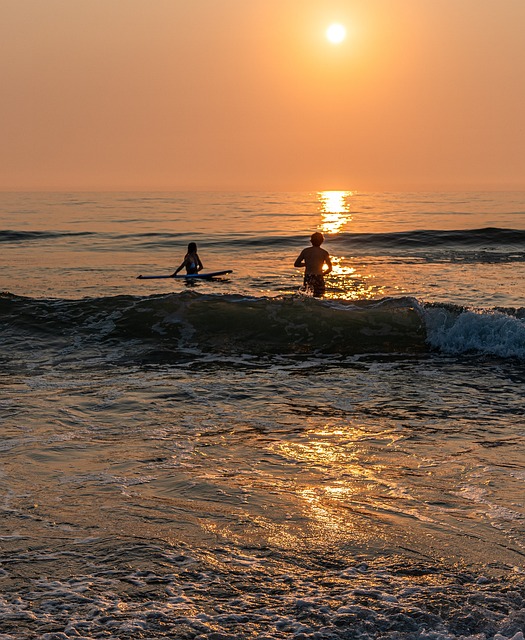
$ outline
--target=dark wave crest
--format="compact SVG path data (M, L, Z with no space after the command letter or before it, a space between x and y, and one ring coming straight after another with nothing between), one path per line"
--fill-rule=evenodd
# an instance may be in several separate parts
M380 233L356 233L346 232L335 235L327 235L327 246L357 254L381 255L394 253L424 255L432 260L444 256L450 259L484 261L525 261L525 230L496 228L483 228L467 230L415 230ZM297 248L305 244L305 235L259 235L233 234L210 237L197 233L156 232L138 233L129 233L78 231L29 231L0 230L0 243L19 243L55 240L64 241L84 236L92 236L95 245L122 250L124 246L130 249L153 249L172 248L177 245L184 247L189 239L194 239L204 248L215 248L231 250L235 248L252 250L274 248Z
M279 298L254 298L230 295L203 295L186 292L181 294L141 297L122 296L79 300L38 300L5 294L0 297L0 314L3 319L4 335L20 341L22 336L62 343L136 344L137 351L164 348L177 352L192 350L205 353L265 355L313 353L345 355L368 352L415 352L426 350L424 325L413 301L409 299L386 299L376 302L362 302L358 304L325 302L298 296Z
M86 231L78 232L43 231L26 231L4 230L0 230L0 243L22 243L28 241L34 241L54 239L60 239L66 237L74 237L96 235L95 233Z
M334 241L357 246L393 247L406 248L446 246L447 247L466 247L480 249L490 247L494 248L511 246L525 250L525 230L494 228L488 228L465 230L415 230L399 232L381 233L343 233L334 238Z
M380 300L355 302L318 300L296 295L274 298L260 298L231 295L204 295L185 291L184 293L142 297L122 296L76 300L22 298L8 294L0 295L1 334L8 348L30 352L34 348L103 349L120 353L123 349L139 358L162 351L174 358L188 353L207 354L265 356L324 354L340 357L366 353L390 353L405 354L435 351L453 354L474 354L525 359L525 309L473 310L450 305L434 304L422 305L412 298L385 298Z
M486 248L509 248L525 250L525 230L487 227L479 229L455 230L412 230L396 232L374 233L362 233L344 232L334 235L327 234L327 242L350 247L389 248L425 248L440 247L481 249ZM231 237L209 241L210 245L234 244L248 247L293 245L305 243L304 235L279 236L269 236Z

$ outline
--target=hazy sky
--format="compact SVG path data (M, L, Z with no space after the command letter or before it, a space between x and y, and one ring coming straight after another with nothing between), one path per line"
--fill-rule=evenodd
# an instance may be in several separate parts
M274 189L279 190L525 188L525 0L0 0L0 189ZM346 25L347 39L339 45L329 44L324 32L333 21Z

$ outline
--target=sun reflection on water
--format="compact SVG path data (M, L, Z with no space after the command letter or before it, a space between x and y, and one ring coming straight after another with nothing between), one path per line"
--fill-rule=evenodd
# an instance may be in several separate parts
M332 267L332 271L329 277L327 289L324 297L328 299L361 300L371 300L383 296L385 292L382 286L374 283L374 276L356 268L348 264L346 256L335 256L331 255Z
M349 266L343 264L344 257L340 256L331 256L332 266L332 274L340 276L347 276L358 275L355 267Z
M302 465L303 471L301 478L296 478L295 495L302 503L305 516L308 520L310 529L314 532L319 527L319 534L325 541L334 533L352 532L352 536L358 536L366 538L369 534L362 529L362 512L372 507L371 495L375 492L381 492L383 467L380 463L369 459L362 442L370 440L370 432L355 425L336 427L327 424L324 428L312 430L306 433L301 441L282 441L271 444L270 450L287 460L291 460ZM388 431L381 436L387 445L393 437Z
M359 300L371 300L384 295L384 288L373 282L374 276L349 264L349 257L342 255L331 255L332 271L327 282L328 286L324 297L330 299ZM321 220L318 227L321 232L333 236L341 233L354 217L350 212L350 199L355 193L351 191L319 191L318 196L320 203Z
M322 221L320 227L321 232L329 234L335 234L341 232L345 225L351 220L351 216L349 210L348 198L354 194L350 191L320 191L318 195L321 205Z

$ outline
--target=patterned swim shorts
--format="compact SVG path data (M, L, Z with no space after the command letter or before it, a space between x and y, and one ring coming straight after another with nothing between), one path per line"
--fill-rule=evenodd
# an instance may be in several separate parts
M325 285L324 276L321 274L305 274L304 279L304 292L309 293L315 297L322 297L325 292Z

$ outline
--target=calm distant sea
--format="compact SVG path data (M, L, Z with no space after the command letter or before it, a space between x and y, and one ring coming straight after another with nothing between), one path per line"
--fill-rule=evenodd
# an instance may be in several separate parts
M246 639L523 640L525 621L525 193L367 193L341 192L297 193L0 193L0 380L0 506L0 638L109 638ZM292 263L315 230L321 230L335 266L322 301L301 292L302 274ZM206 270L232 269L234 273L211 281L141 280L136 276L170 274L180 264L189 241L195 241Z

